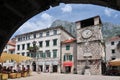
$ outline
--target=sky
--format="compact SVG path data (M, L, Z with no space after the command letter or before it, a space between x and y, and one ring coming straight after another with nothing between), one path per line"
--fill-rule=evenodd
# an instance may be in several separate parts
M47 10L34 16L23 24L13 35L13 37L19 34L21 34L33 31L42 29L50 27L50 25L51 25L53 21L57 20L61 20L65 21L74 22L81 20L82 20L92 17L99 15L103 23L104 22L110 22L114 24L120 24L120 11L114 10L107 7L98 6L94 5L86 4L65 4L61 3L59 6L53 7L49 7L51 8Z

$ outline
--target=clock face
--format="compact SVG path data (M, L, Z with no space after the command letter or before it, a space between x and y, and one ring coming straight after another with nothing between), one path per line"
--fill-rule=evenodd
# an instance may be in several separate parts
M85 38L90 38L92 35L92 31L90 30L84 30L82 33L82 37Z

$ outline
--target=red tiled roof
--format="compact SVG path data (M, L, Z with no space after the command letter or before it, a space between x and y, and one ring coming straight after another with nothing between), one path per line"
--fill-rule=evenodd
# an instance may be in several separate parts
M67 43L71 43L75 41L77 39L71 38L73 39L69 39L61 42L64 44Z
M9 49L9 51L14 51L15 49L16 48L13 48Z
M120 40L120 37L118 36L116 36L109 39L109 41L111 41Z
M17 45L16 44L10 41L9 40L7 44L13 46Z

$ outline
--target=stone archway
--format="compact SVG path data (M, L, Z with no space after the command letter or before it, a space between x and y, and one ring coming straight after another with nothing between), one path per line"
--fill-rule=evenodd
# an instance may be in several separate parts
M50 8L50 6L54 6L52 7L59 5L59 3L64 3L69 4L73 3L78 4L91 4L103 6L112 8L118 10L120 10L120 0L43 0L45 1L41 0L1 0L0 3L0 12L1 10L0 17L0 51L1 53L5 45L10 38L13 34L22 24L35 15Z

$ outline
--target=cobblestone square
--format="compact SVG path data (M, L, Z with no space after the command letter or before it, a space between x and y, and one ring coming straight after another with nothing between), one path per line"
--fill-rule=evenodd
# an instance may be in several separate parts
M7 79L10 80L120 80L120 77L118 76L107 76L97 75L93 75L89 76L91 75L86 75L72 74L66 74L52 73L42 73L38 74L34 72L33 72L31 76L27 77L18 78L14 79Z

